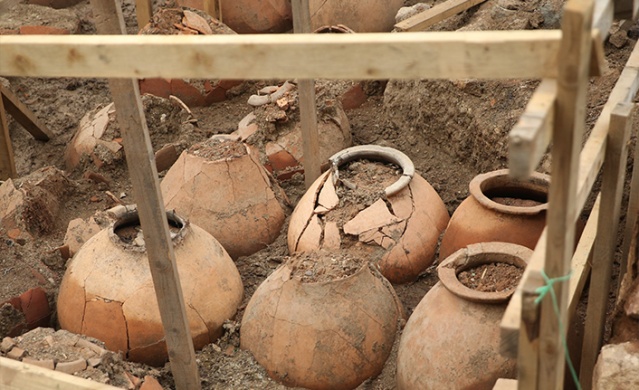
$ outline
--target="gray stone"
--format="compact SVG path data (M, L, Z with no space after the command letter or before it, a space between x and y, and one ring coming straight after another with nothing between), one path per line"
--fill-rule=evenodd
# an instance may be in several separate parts
M626 343L606 345L602 348L593 373L593 390L606 390L635 389L639 389L639 341L626 342Z

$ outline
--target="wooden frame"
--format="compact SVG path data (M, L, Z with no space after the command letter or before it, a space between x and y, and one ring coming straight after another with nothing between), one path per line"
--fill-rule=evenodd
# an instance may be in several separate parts
M449 0L438 4L429 9L419 13L401 22L394 25L395 29L401 32L406 31L421 31L454 15L486 1L487 0Z

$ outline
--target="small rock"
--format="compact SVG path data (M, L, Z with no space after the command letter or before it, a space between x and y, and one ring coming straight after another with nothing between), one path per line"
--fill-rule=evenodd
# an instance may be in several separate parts
M628 39L627 32L623 30L619 30L613 34L609 37L609 42L617 48L621 48L627 44Z
M18 360L20 360L25 354L25 350L21 348L17 347L13 347L7 354L7 357L11 359Z
M4 353L6 353L10 351L16 344L14 340L10 337L4 337L1 343L0 344L0 351Z
M98 358L100 357L96 358L90 358L87 360L88 366L94 368L101 364L102 362L102 358Z
M79 358L69 362L61 362L56 365L55 370L58 371L70 374L73 374L77 372L85 370L87 366L87 361L83 358Z
M593 390L600 390L633 389L639 388L639 341L633 341L624 343L604 346L601 351L594 369L593 378Z

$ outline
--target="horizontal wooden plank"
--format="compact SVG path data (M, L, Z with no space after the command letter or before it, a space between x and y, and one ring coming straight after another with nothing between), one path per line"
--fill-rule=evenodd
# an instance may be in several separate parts
M419 13L398 23L394 27L400 31L422 31L433 25L483 2L487 0L449 0L438 4L429 9Z
M541 160L547 149L552 136L554 112L554 104L556 100L557 88L556 79L544 79L534 92L518 122L509 133L509 171L511 176L522 179L529 177Z
M218 78L241 79L304 78L353 79L416 79L421 78L442 79L477 78L492 79L515 78L551 78L556 76L558 54L561 30L527 30L523 31L493 31L447 32L390 34L386 33L354 34L274 34L252 35L184 36L135 35L131 36L69 35L28 36L24 35L0 36L0 76L142 78L147 77Z
M118 388L97 382L77 377L64 373L33 365L27 364L0 356L0 388L7 390L21 390L25 389L34 390L48 390L53 389L76 390L118 390Z

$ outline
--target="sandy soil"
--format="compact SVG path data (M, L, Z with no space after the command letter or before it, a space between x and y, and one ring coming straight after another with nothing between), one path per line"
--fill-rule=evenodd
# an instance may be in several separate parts
M405 81L366 83L368 99L361 107L346 111L354 144L375 144L394 147L406 153L413 161L417 170L437 191L451 214L468 194L468 183L478 173L505 167L507 162L507 135L521 113L539 80L483 81L479 80ZM13 239L0 227L0 303L36 286L44 287L54 308L57 291L68 261L55 249L61 245L70 220L98 215L96 221L104 228L108 220L99 216L118 203L106 192L113 194L124 204L136 203L123 157L98 169L86 160L73 169L67 169L64 158L65 150L85 115L112 102L105 79L44 79L11 77L6 80L12 90L56 135L48 142L36 141L11 118L9 124L19 177L24 177L44 167L53 166L66 171L69 184L59 199L60 207L52 226L44 232L25 239ZM204 389L282 389L286 388L272 381L248 353L239 348L239 328L244 308L256 288L288 256L285 227L273 244L251 256L239 258L236 263L245 287L245 298L235 319L224 324L225 331L221 339L196 353ZM259 89L282 81L246 81L236 88L228 100L208 107L193 107L191 116L161 99L148 97L145 106L156 152L167 143L177 142L186 148L215 134L228 134L237 128L237 123L253 110L247 103L248 97ZM528 2L490 1L432 27L434 30L556 28L556 23L539 1ZM635 23L618 45L606 43L605 49L609 67L603 77L591 80L588 101L588 125L592 127L639 35L639 27ZM168 365L159 369L112 359L109 366L91 378L116 384L112 373L126 370L141 378L148 374L157 377L165 388L172 388L173 382ZM424 294L437 282L436 263L412 283L394 287L409 316ZM382 374L361 384L360 389L394 389L397 340ZM86 0L66 10L76 16L80 34L95 34L90 8ZM291 179L279 182L293 206L304 193L304 178L297 173ZM136 33L132 1L126 0L124 10L129 33ZM345 83L326 81L325 89L343 90ZM99 173L105 180L87 179L89 170ZM11 313L2 311L2 321L11 322ZM539 170L548 172L550 166L547 157ZM49 326L59 328L54 315Z

